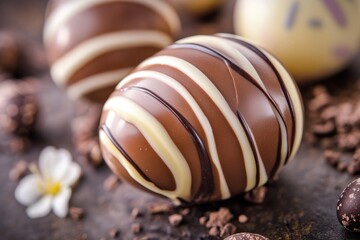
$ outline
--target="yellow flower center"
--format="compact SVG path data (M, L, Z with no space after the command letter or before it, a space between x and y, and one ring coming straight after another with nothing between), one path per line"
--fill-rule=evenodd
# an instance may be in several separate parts
M53 196L57 195L60 192L61 188L61 184L58 182L46 182L46 185L44 191L45 189L45 194Z

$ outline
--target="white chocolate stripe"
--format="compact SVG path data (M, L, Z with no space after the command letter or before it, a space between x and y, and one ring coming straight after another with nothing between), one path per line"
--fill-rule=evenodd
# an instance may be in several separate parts
M303 132L303 123L302 119L304 118L303 114L302 105L300 101L301 97L298 92L295 84L288 72L285 69L275 58L265 51L263 49L259 48L267 57L277 69L289 93L289 95L293 104L294 110L295 120L295 129L294 144L292 150L288 159L291 160L293 159L301 143L302 136Z
M199 44L210 47L217 51L221 51L227 57L232 61L239 67L249 74L259 85L266 94L271 97L271 96L254 66L240 51L231 45L224 42L224 38L213 36L192 36L176 42L177 43L194 43ZM282 137L281 140L281 154L280 161L284 164L286 159L287 145L287 130L285 126L285 120L280 115L276 108L270 103L273 112L279 124ZM261 154L257 155L261 158ZM257 144L255 144L255 145L257 149Z
M207 76L201 71L193 65L186 61L182 59L170 56L157 56L149 59L140 64L140 67L144 67L157 64L170 66L182 72L195 82L198 85L203 89L218 107L228 122L237 138L242 150L244 158L245 169L246 169L247 185L245 190L247 191L256 187L256 174L251 174L256 172L256 165L253 151L252 150L248 139L244 130L235 114L230 107L220 92ZM259 161L259 166L264 164L262 161ZM220 181L225 181L225 178L220 178ZM219 175L223 177L223 171ZM220 163L214 163L221 166Z
M44 27L44 43L46 44L53 35L57 32L60 27L70 19L78 14L83 11L90 8L101 4L115 2L128 2L133 3L142 4L146 6L159 14L169 25L173 33L176 34L180 31L180 21L174 9L167 4L161 1L147 0L78 0L76 1L70 1L65 3L54 11L48 18Z
M137 78L150 78L161 82L167 85L172 88L179 93L190 106L193 111L198 119L203 129L206 136L211 157L212 161L213 161L218 173L224 175L220 166L220 162L216 147L215 138L213 134L213 130L208 119L196 101L183 85L174 79L164 74L158 72L152 71L148 71L144 70L132 74L125 78L118 84L117 89L122 87ZM222 200L230 197L230 192L226 181L220 181L220 186ZM221 177L221 179L225 179L225 176Z
M142 178L133 178L150 190L161 194L171 199L181 198L185 200L191 200L191 184L192 180L189 165L165 129L158 120L143 108L129 99L120 96L116 96L109 99L104 106L104 111L112 111L119 117L123 119L123 120L132 124L141 132L150 145L173 174L176 184L176 189L173 191L165 191L151 185Z
M105 34L86 41L79 45L57 61L52 65L51 72L55 82L60 85L65 85L71 76L80 68L93 59L105 53L120 49L141 46L152 46L162 48L166 46L172 42L171 38L167 35L158 31L145 31L127 31Z
M96 90L106 88L104 87L113 86L115 87L117 83L118 83L127 75L131 72L133 68L132 67L130 68L125 68L118 70L111 71L94 75L90 77L82 79L82 80L73 84L68 87L68 93L71 99L78 99L83 96Z
M261 86L263 90L267 92L267 90L264 84L256 70L249 60L240 52L235 48L228 44L222 39L218 37L212 36L203 36L194 36L183 39L176 42L177 43L193 43L200 44L211 47L214 49L219 50L224 53L235 63L241 68L245 70L251 77L255 79L257 83Z

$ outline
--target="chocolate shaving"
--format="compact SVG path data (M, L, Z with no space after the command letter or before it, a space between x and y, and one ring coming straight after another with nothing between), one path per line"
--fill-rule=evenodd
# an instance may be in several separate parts
M154 203L148 206L148 211L152 214L156 214L167 213L171 211L172 209L172 205L165 203Z
M231 223L227 223L221 230L220 233L220 237L227 237L235 233L237 229L236 226Z
M208 221L207 221L205 226L208 228L215 227L222 227L226 225L233 217L233 216L229 210L228 208L222 207L217 211L213 212L210 212Z

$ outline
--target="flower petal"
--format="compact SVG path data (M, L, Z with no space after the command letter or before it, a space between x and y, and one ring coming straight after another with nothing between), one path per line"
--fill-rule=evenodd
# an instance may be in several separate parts
M38 201L26 209L26 214L27 212L28 217L33 218L37 218L42 217L48 215L51 209L52 196L44 196Z
M57 160L57 152L56 148L49 146L45 148L44 148L40 154L39 159L39 165L41 173L46 179L51 180L52 170Z
M58 149L57 152L56 160L53 165L51 171L51 179L56 182L61 181L66 175L68 170L69 170L71 162L72 162L72 157L69 151L68 151L64 149Z
M38 200L40 198L41 194L39 187L39 182L40 184L41 180L38 175L32 174L23 178L19 183L15 190L15 197L18 202L26 206L32 204Z
M79 164L75 162L72 162L69 167L64 178L63 178L61 182L65 185L70 186L74 185L77 182L81 175L81 169Z
M69 205L69 201L72 193L71 188L67 187L63 187L61 191L58 195L56 195L52 203L52 207L55 214L56 215L61 218L63 218L67 216Z

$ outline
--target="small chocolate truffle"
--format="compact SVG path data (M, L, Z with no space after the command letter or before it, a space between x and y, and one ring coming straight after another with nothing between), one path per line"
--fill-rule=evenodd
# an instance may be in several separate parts
M139 65L136 70L121 82L104 106L100 124L100 139L103 156L112 170L134 185L169 198L189 202L204 202L225 199L263 185L289 161L295 156L301 140L303 128L303 110L301 98L294 81L278 61L267 52L231 34L221 34L212 36L196 36L183 39L168 47Z
M342 226L348 230L352 232L360 232L360 177L349 184L342 192L338 201L336 210L338 219Z
M238 234L234 234L224 239L225 240L269 240L269 238L263 236L258 234L252 233L236 233Z
M113 90L117 83L142 61L160 50L164 47L172 43L180 28L180 21L175 11L166 1L158 0L89 0L81 1L51 0L48 6L44 30L44 42L51 67L51 76L58 85L65 86L70 97L74 99L84 97L91 100L103 103Z
M29 92L30 86L25 82L17 82L8 80L0 83L0 130L4 132L9 134L13 134L21 136L26 136L33 132L35 126L38 109L38 105L33 93Z

